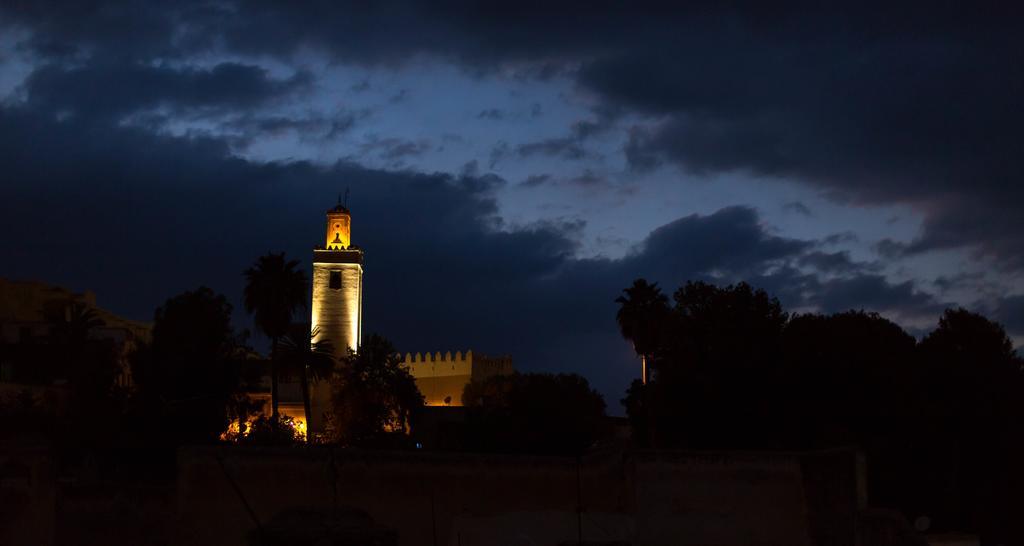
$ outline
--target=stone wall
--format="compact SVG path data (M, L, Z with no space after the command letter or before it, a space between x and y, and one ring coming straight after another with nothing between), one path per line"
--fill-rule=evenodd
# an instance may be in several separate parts
M474 380L478 381L497 375L508 375L514 372L511 356L492 357L484 355L476 355L470 350L463 355L461 351L454 353L406 353L402 364L416 380L417 385L424 397L428 406L461 406L463 390L468 383Z
M576 541L579 533L588 543L617 542L639 545L685 544L854 546L856 513L863 500L858 498L857 457L853 450L804 453L605 452L587 455L579 463L574 458L497 456L414 452L365 452L324 449L296 450L220 447L183 449L179 454L178 498L179 544L243 545L247 534L288 511L301 510L329 515L357 510L368 514L374 524L396 531L400 545L559 544Z
M43 546L54 544L54 523L57 494L53 458L47 450L42 448L9 448L0 448L0 545L34 545Z

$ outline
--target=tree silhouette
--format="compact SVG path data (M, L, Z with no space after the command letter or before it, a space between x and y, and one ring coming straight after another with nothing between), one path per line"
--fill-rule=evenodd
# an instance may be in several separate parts
M980 315L961 309L945 310L936 329L925 337L918 345L919 388L927 395L923 410L924 418L916 439L931 448L931 456L921 463L922 471L931 485L929 495L917 499L922 510L938 521L945 521L956 527L980 530L985 542L1019 543L1023 536L1001 537L1017 518L1022 507L1019 492L1024 481L1019 462L1024 453L1024 447L1020 438L1020 425L1024 420L1021 399L1024 383L1021 372L1021 359L1014 353L1011 342L1002 327Z
M413 417L424 404L424 399L410 373L404 368L396 351L390 341L374 333L362 344L357 352L349 349L349 354L343 358L338 369L339 377L332 398L332 414L335 440L344 445L364 445L387 441L390 433L400 434L403 439L410 429Z
M620 306L616 318L623 337L632 342L635 351L642 361L642 383L646 384L648 380L648 362L656 349L666 327L669 311L667 298L658 287L656 282L652 284L643 279L636 279L632 286L623 290L624 294L615 300Z
M489 451L520 453L577 455L603 438L606 432L605 403L602 396L591 388L587 380L576 374L517 374L505 376L495 376L468 384L463 392L463 402L467 410L466 438L463 447L475 451Z
M95 309L83 302L71 299L48 302L44 307L43 314L49 327L48 331L51 351L43 350L32 351L39 360L41 371L34 373L36 379L57 380L71 380L71 376L76 376L79 380L88 379L88 374L82 372L83 368L89 368L87 360L92 359L95 365L96 350L103 350L97 346L108 343L102 340L91 338L91 332L106 325ZM97 385L95 394L104 393L113 385ZM108 374L101 374L104 378Z
M204 286L170 298L156 310L151 343L138 349L131 359L132 370L138 389L138 402L143 412L149 415L155 429L168 440L203 442L214 441L227 426L227 406L239 383L239 367L236 356L237 346L230 320L232 308L225 297Z
M51 335L57 343L68 345L80 345L85 343L94 329L102 327L106 325L94 308L82 302L71 300L60 305L49 309L44 312L51 327Z
M654 346L649 351L654 380L645 385L633 384L624 400L637 440L661 446L686 446L741 447L775 439L771 426L771 399L779 385L780 340L782 329L788 317L776 299L743 283L722 288L701 282L690 282L675 292L673 308L658 319L663 312L654 305L655 313L644 320L661 320L663 326Z
M946 310L936 329L918 343L896 324L876 314L856 310L832 315L807 314L790 317L774 298L743 283L723 288L691 282L676 291L660 337L649 352L654 374L647 385L635 380L624 399L636 442L661 447L795 449L857 444L867 456L872 505L901 509L909 518L928 514L935 530L963 530L981 533L983 543L1024 543L1016 520L1024 504L1019 492L1024 486L1024 440L1018 432L1024 415L1022 362L1002 327L980 315L960 309Z
M803 444L827 443L840 444L860 441L873 430L897 419L906 426L920 403L914 385L913 361L916 341L898 325L874 313L850 311L832 315L807 314L795 316L786 324L782 337L784 359L782 399L787 417L794 423L800 415L803 421L813 421L813 427L798 431Z
M336 361L333 355L334 347L328 340L314 341L318 334L319 328L311 329L309 323L292 325L286 336L281 339L280 348L280 360L285 376L298 376L300 380L307 427L307 443L312 441L311 433L308 428L311 418L312 411L310 393L310 382L329 381L335 372Z
M276 419L279 414L278 371L278 344L281 337L287 334L295 311L305 305L309 289L308 281L304 272L298 268L299 264L298 260L287 260L283 252L278 254L270 253L258 258L255 264L244 272L247 282L244 291L244 305L247 312L253 315L256 326L271 340L271 386L272 418Z

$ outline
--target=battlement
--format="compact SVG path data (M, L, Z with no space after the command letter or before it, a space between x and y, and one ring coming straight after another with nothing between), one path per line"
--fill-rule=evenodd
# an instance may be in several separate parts
M349 263L362 264L363 256L363 251L354 245L342 249L328 249L318 248L314 249L314 255L313 260L314 264L347 264Z
M442 371L447 368L453 371L465 369L467 373L471 372L484 373L488 372L505 373L513 373L511 356L507 355L495 357L480 354L474 355L473 350L468 350L464 355L461 351L457 351L453 354L450 350L446 352L406 353L401 363L415 375L417 372L424 371L429 364L435 370Z
M350 246L336 245L327 246L323 245L315 245L313 248L314 251L361 251L361 247L355 244L348 245Z
M464 354L459 350L453 355L450 350L444 353L436 352L432 354L430 352L424 353L406 353L403 360L405 364L432 362L443 362L472 361L473 355L472 349Z
M471 349L463 353L459 350L453 354L449 351L429 353L406 353L401 363L416 380L417 385L426 399L428 405L448 405L457 406L461 405L462 392L466 384L474 380L478 381L497 375L511 375L514 371L511 356L507 355L495 357L474 353Z

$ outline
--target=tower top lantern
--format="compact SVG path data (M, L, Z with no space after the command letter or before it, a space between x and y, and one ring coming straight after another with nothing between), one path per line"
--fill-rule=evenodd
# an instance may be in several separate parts
M347 249L351 244L351 215L348 209L339 203L337 206L327 211L326 232L326 239L325 248L328 250L340 250Z

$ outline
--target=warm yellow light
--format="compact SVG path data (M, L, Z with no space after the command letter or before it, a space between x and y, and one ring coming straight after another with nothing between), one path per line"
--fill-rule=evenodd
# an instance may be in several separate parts
M332 250L337 250L344 249L350 246L351 242L351 216L346 210L338 208L328 211L327 215L325 248Z
M281 408L282 423L290 425L293 430L303 439L306 439L307 429L306 420L304 414L300 408L298 412L294 411L289 411L284 408ZM253 424L255 418L253 417L246 420L245 432L240 432L239 424L237 420L233 420L219 437L221 441L237 442L251 433Z

